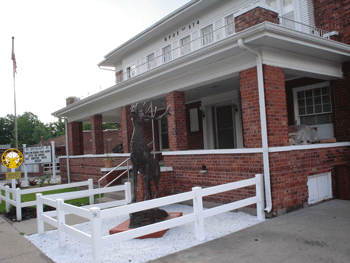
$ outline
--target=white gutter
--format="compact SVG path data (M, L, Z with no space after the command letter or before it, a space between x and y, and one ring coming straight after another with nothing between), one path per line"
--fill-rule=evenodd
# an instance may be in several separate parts
M262 57L260 53L246 46L243 39L238 39L238 45L239 47L248 51L256 55L257 71L258 85L259 99L260 117L261 131L262 141L263 157L264 177L265 189L266 207L264 211L271 212L272 208L271 188L270 177L269 161L268 146L267 134L266 113L265 102L264 87L263 72Z

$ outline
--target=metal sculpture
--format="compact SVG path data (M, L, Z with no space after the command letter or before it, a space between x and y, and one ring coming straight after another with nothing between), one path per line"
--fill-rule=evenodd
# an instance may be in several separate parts
M144 137L144 129L143 131L144 122L150 120L159 120L165 118L169 115L170 106L167 107L164 113L160 116L156 117L157 107L155 107L154 114L150 113L152 105L145 111L145 102L143 105L142 110L139 111L138 107L138 103L131 106L131 113L133 125L134 127L131 142L131 147L130 158L132 165L133 187L134 185L132 203L136 203L137 191L137 178L139 171L144 180L145 188L146 191L145 196L145 200L151 199L152 195L150 181L153 181L156 189L155 197L158 198L159 190L158 186L160 178L160 169L158 161L154 159L151 155L148 147Z

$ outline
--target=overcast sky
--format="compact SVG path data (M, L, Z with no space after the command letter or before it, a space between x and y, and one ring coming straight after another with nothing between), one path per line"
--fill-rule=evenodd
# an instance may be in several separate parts
M14 95L13 66L11 58L12 44L12 36L15 36L15 53L17 64L16 84L17 104L17 115L29 111L37 115L42 122L46 123L56 121L51 113L64 107L66 98L70 96L86 97L115 84L113 72L102 70L98 68L97 64L104 59L104 55L178 8L191 0L6 0L1 0L0 5L0 84L1 96L0 117L4 117L8 114L14 114Z

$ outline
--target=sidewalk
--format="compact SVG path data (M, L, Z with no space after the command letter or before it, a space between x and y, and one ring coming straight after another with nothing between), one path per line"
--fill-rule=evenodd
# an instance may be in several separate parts
M332 200L275 218L215 240L160 258L150 262L157 263L174 263L184 262L188 263L203 262L217 263L228 262L304 262L350 262L350 201ZM0 262L32 263L53 262L20 233L31 234L36 232L36 219L27 220L20 222L9 223L0 215ZM81 218L70 218L66 217L68 223L73 224L82 222Z

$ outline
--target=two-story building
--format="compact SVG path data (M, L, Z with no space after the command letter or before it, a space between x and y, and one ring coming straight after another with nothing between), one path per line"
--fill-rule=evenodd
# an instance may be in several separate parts
M115 69L116 85L82 100L72 103L52 114L57 117L68 119L70 166L70 177L72 181L93 177L98 180L104 152L102 122L113 122L121 124L124 154L114 155L116 165L127 158L133 129L130 112L130 104L150 102L154 105L171 105L170 116L165 120L154 122L152 136L152 125L146 124L148 142L154 139L156 151L160 152L165 166L172 167L172 171L163 173L161 184L163 195L174 194L190 190L194 186L210 186L249 178L258 173L264 173L266 202L266 211L275 215L334 196L336 184L335 166L349 163L350 129L349 115L350 53L350 1L312 0L192 0L106 55L98 65ZM304 145L291 145L290 136L295 127L302 124L312 126L323 143ZM91 122L93 155L85 156L82 141L82 122ZM221 203L239 199L255 192L252 188L218 195L208 200ZM66 159L61 159L61 176L65 176Z

